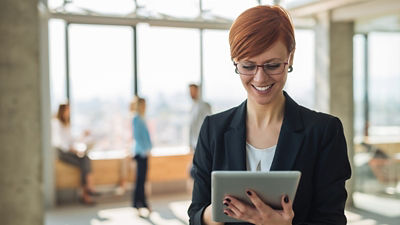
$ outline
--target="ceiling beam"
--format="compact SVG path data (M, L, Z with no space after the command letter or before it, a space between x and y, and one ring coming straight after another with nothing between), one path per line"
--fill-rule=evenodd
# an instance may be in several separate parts
M331 15L333 21L352 21L364 18L375 17L389 14L396 13L400 15L400 0L371 0L373 1L364 2L359 4L347 6L333 10Z
M293 17L304 17L311 16L324 11L328 11L341 7L354 4L371 1L372 0L323 0L319 1L312 1L303 5L297 6L292 7L288 6L288 9Z
M184 19L168 17L157 17L157 18L138 16L111 16L103 15L81 14L62 12L55 12L51 11L47 13L49 18L61 19L66 21L67 23L86 24L118 25L123 26L134 26L139 23L146 23L152 26L174 27L187 28L212 29L220 29L227 30L231 28L232 21L228 20L222 21L221 19L217 20L207 20L200 18L188 19Z

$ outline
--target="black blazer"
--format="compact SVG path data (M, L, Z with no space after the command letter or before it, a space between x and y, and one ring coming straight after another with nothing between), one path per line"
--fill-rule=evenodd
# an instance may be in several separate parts
M345 181L351 177L351 170L348 158L345 138L342 125L339 119L333 116L313 111L299 105L284 92L286 100L283 121L274 158L271 167L271 171L300 170L302 174L293 205L294 215L293 224L305 224L342 225L346 224L346 218L344 214L344 210L347 193L345 189ZM247 101L244 101L241 105L221 113L209 116L203 122L193 161L194 173L194 184L191 204L188 210L191 225L201 225L203 211L211 202L211 172L215 170L246 170L246 111ZM250 223L232 223L237 225Z

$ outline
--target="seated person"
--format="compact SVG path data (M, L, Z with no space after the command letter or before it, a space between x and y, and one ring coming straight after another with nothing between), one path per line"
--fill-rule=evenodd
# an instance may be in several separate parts
M71 134L70 125L70 108L68 104L60 104L58 110L56 117L52 122L52 129L53 133L52 140L54 148L57 150L58 156L59 159L64 162L70 164L79 168L81 172L81 184L83 191L82 190L81 203L91 205L95 203L91 198L91 196L100 194L94 191L92 174L91 173L91 164L90 160L87 155L81 152L74 148L74 141Z

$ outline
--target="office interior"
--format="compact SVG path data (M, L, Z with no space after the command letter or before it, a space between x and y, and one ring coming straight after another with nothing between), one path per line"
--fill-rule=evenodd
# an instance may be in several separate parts
M349 224L400 224L400 116L400 0L180 0L127 0L105 1L77 0L5 0L0 3L0 140L1 146L0 169L0 224L120 224L116 218L121 213L130 214L125 219L133 224L188 224L185 206L190 202L191 182L188 171L193 155L188 146L188 124L191 102L188 86L191 82L201 85L201 97L211 104L214 114L238 105L247 98L230 59L228 39L229 28L236 16L247 8L262 4L280 4L291 12L295 26L297 46L294 61L294 71L289 75L285 89L298 103L314 110L332 114L340 118L343 124L353 173L346 186L349 195L347 204ZM79 170L59 161L51 144L51 122L59 104L67 102L71 104L71 130L77 136L89 129L91 141L89 156L92 160L95 186L103 194L98 200L98 204L84 221L72 217L87 209L78 204L79 186ZM129 206L132 185L135 181L135 166L131 158L132 134L129 104L135 94L146 98L148 107L146 117L154 145L150 160L146 192L157 207L173 207L167 216L160 211L157 218L143 219L135 217ZM104 215L112 219L101 220Z

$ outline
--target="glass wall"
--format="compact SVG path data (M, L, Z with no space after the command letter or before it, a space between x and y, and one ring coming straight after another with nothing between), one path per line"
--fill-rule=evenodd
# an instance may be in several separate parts
M205 30L203 43L204 49L204 69L203 92L203 99L211 104L213 113L221 112L222 111L238 105L247 98L246 92L242 86L239 75L234 72L234 67L230 56L228 36L228 30L221 31L209 30Z
M49 60L50 84L51 106L51 110L54 115L58 109L58 105L67 102L66 71L66 62L65 39L65 22L61 20L53 19L49 21Z
M288 74L287 82L285 86L285 89L292 98L298 103L309 108L313 109L315 105L314 92L315 94L315 77L314 73L315 63L315 35L313 30L295 29L296 45L296 49L294 57L293 68L293 72L289 73Z
M400 114L400 66L398 63L400 60L400 33L377 32L373 32L366 35L356 35L354 39L355 52L354 57L354 70L355 130L356 135L355 144L355 157L354 157L356 180L356 191L377 195L382 195L390 197L398 197L400 193L400 121L398 116ZM367 85L364 83L367 79Z
M211 104L213 114L238 105L246 99L246 94L238 75L234 73L234 67L230 58L228 39L228 30L203 30L203 42L200 43L201 29L159 27L140 24L136 25L137 37L137 65L134 65L133 27L127 26L85 25L69 24L69 87L71 107L72 131L76 138L89 129L94 143L93 152L109 152L130 149L132 142L131 124L128 105L133 96L134 66L137 70L137 93L147 100L147 121L155 148L153 154L172 154L188 151L188 121L191 102L188 85L192 83L202 84L202 98ZM298 45L294 62L294 72L290 74L285 88L294 99L303 105L313 108L314 80L313 66L314 36L313 31L297 30L296 35ZM66 56L65 23L59 21L50 23L51 61L52 93L53 107L67 99ZM137 1L147 9L174 16L192 17L199 14L199 1L188 1L176 0L165 3L159 0ZM257 5L259 1L212 1L204 0L202 5L205 12L234 19L244 9ZM106 1L79 0L69 4L82 8L113 14L124 8L127 12L134 9L134 2L118 1L112 6ZM182 10L171 10L173 5L182 5ZM52 0L54 5L62 4ZM203 54L201 60L201 45Z
M369 64L370 80L369 84L370 112L370 125L369 134L372 136L382 136L393 135L400 136L400 108L400 37L400 33L383 33L375 32L369 34Z
M117 150L125 150L131 137L131 123L129 117L129 103L133 94L133 50L132 41L133 31L131 27L110 26L96 25L85 25L71 24L69 28L70 75L71 107L71 126L73 135L77 137L81 135L84 131L89 130L91 135L90 137L95 144L93 148L94 151Z
M169 154L175 152L187 151L188 141L188 125L189 121L188 119L191 102L188 85L191 83L199 83L200 79L200 45L199 30L195 29L167 28L151 27L142 24L138 28L138 80L139 94L147 99L147 119L153 143L156 147L153 152L155 154Z

